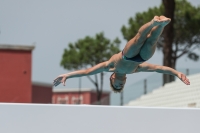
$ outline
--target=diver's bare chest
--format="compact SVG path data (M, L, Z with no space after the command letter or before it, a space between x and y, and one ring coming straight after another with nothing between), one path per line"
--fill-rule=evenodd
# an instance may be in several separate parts
M115 72L120 73L129 74L135 72L136 68L137 70L138 65L136 65L136 64L131 62L129 63L125 62L127 63L120 63L116 64L115 68Z
M121 53L114 55L111 59L110 61L112 62L110 65L111 70L112 68L112 72L120 73L129 74L134 73L137 68L139 64L139 63L131 61L124 60L121 55Z
M134 62L128 61L118 60L120 61L115 62L110 66L113 70L113 72L125 74L130 74L134 72L135 72L136 68L137 70L138 64Z

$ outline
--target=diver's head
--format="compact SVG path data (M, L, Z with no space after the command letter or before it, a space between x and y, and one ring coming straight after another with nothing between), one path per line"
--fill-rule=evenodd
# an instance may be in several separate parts
M113 91L117 93L120 93L123 89L126 82L126 75L124 74L125 75L121 74L113 73L110 77L110 86Z

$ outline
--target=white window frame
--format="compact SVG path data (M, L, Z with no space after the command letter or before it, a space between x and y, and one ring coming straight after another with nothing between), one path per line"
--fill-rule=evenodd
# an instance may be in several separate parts
M81 95L80 97L78 96L79 97L73 96L71 100L72 102L72 104L83 104L83 96ZM78 100L80 100L80 103L78 103Z
M57 103L60 104L68 104L69 103L69 99L68 96L62 97L58 96L57 99ZM63 103L63 101L64 101L64 102Z

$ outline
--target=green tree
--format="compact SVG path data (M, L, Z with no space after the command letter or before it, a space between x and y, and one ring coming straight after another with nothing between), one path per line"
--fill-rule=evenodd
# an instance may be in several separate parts
M190 3L185 0L176 0L174 4L176 4L174 12L174 16L170 16L173 17L173 23L172 21L173 26L169 26L166 33L166 26L165 28L163 32L163 33L159 39L157 47L158 47L158 49L163 51L164 58L163 59L163 65L171 67L175 69L176 64L177 60L178 59L184 55L187 55L188 58L192 60L196 61L199 59L199 55L194 51L196 48L200 47L200 24L199 26L200 18L200 6L196 7L191 5ZM166 15L167 14L167 10L169 11L170 9L166 9L167 7L166 3L165 2L165 7L163 3L158 7L150 8L146 11L141 13L136 13L135 17L130 18L129 17L128 26L123 25L121 29L124 39L129 40L135 35L140 27L141 26L145 23L149 21L156 15L160 16L161 15ZM175 79L171 78L167 80L163 80L163 85L168 82L170 82L174 80ZM170 43L169 36L166 35L170 33L171 31L171 35L170 38L172 38L172 45L170 45ZM169 50L165 51L167 47Z
M61 62L61 66L62 66L66 69L71 70L75 70L84 68L85 69L89 67L91 67L101 62L107 61L112 55L119 52L119 44L121 43L119 39L117 38L112 41L105 37L103 33L100 33L95 36L96 37L92 37L86 36L85 38L81 39L74 43L69 43L67 49L64 49L64 51ZM92 83L93 83L96 88L97 94L97 101L101 102L100 101L103 88L103 80L104 72L100 73L100 84L99 82L97 74L94 75L95 78L93 79L89 76L87 76Z

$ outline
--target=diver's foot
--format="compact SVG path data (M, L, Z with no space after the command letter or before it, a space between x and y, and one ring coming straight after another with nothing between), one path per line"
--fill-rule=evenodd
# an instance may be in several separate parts
M152 24L155 26L161 25L162 26L166 26L171 20L171 19L164 16L159 16L161 17L155 16L154 17L152 21Z
M160 25L166 26L169 22L170 24L171 19L164 16L160 16L159 19L160 17L160 21L163 23Z

